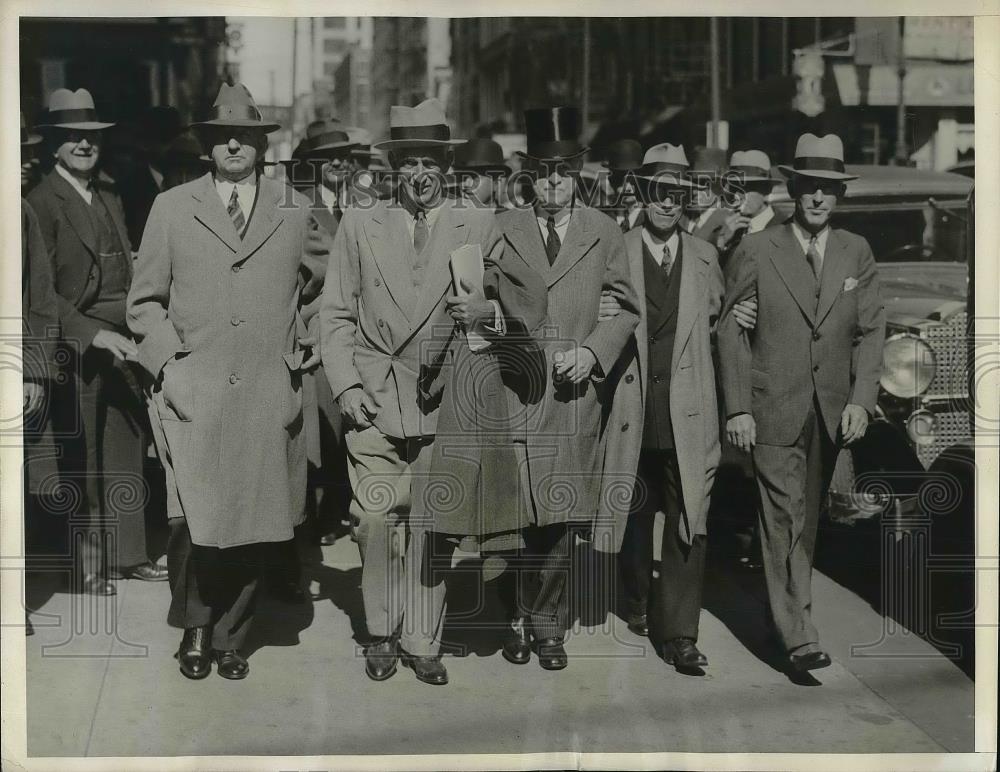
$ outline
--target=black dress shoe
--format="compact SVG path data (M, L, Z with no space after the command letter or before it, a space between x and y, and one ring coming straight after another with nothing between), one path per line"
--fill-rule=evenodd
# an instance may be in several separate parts
M81 588L82 592L92 595L101 596L115 596L117 591L114 585L103 577L96 573L91 573L84 576Z
M517 626L509 628L505 635L502 647L502 655L507 661L517 665L527 664L530 660L531 650L529 634L521 624Z
M297 581L287 580L289 581L276 581L272 584L271 589L272 594L278 599L286 603L293 604L298 604L306 601L307 595L300 585Z
M448 683L448 674L440 656L420 656L406 655L403 660L405 665L413 670L418 680L431 685L444 685Z
M568 664L568 657L563 645L563 640L557 637L553 637L540 640L536 642L536 649L539 659L539 663L543 669L550 670L560 670L565 668Z
M826 652L820 650L798 655L792 653L789 658L792 666L796 671L801 672L824 668L831 665L831 659Z
M687 638L676 638L665 642L663 650L663 657L666 663L681 669L694 669L707 667L709 661L696 647L694 640Z
M212 650L210 645L211 629L208 625L185 629L177 655L181 673L189 679L199 680L208 676L211 671Z
M636 635L642 637L648 637L649 633L647 615L643 614L642 615L630 616L627 623L628 629Z
M231 680L240 680L247 677L249 673L249 665L246 659L239 654L237 650L228 650L221 652L217 652L217 666L218 674L224 678Z
M365 670L369 678L376 681L383 681L395 674L399 655L398 643L395 638L387 638L379 641L369 646L365 652L366 665Z
M147 562L110 572L113 579L135 579L154 582L168 580L169 574L167 567L152 561Z
M332 532L321 535L319 539L319 544L322 546L331 546L335 544L338 539L339 535L337 532Z

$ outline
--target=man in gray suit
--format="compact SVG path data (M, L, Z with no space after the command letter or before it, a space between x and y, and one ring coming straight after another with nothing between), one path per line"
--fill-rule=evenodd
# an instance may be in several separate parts
M761 499L760 522L766 581L774 624L794 670L805 671L830 665L811 619L811 571L820 508L830 482L838 447L861 439L876 405L885 322L874 259L866 239L830 225L830 219L851 175L845 172L842 141L833 134L820 138L807 133L799 139L793 167L779 167L789 178L789 190L796 203L792 222L745 237L734 254L727 275L727 294L718 337L729 440L752 455ZM736 302L754 295L759 299L757 326L751 335L737 324L731 309Z

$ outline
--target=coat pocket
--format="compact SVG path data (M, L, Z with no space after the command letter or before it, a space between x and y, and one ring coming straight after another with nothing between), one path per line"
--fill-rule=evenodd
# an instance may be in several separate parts
M162 381L160 385L160 398L157 403L157 409L161 420L170 420L187 422L191 420L193 405L193 388L190 376L188 362L190 358L190 353L182 357L169 361L162 371Z
M770 377L768 373L757 369L751 369L751 385L753 390L763 390L767 388Z

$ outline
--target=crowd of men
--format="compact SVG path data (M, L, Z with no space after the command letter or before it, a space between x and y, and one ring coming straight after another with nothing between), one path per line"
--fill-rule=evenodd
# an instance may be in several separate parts
M787 221L776 216L767 199L778 178L760 150L700 154L691 165L682 146L621 141L607 150L607 188L588 186L580 176L586 154L576 108L564 106L525 111L526 144L516 173L493 140L454 140L438 100L391 108L389 137L372 147L359 131L325 119L311 124L280 179L264 173L269 124L243 85L223 85L209 114L187 128L169 108L151 111L142 136L144 156L117 183L101 170L104 130L88 91L56 90L35 136L22 128L24 354L42 365L25 370L27 518L72 514L90 529L79 555L79 591L114 595L114 580L170 581L169 624L183 630L176 658L185 677L245 678L250 664L241 653L265 579L291 602L302 600L295 536L306 524L320 543L332 544L347 523L361 555L366 674L378 682L392 677L401 661L425 684L448 683L441 652L449 570L458 547L492 558L509 621L501 653L512 664L563 670L569 599L570 577L575 543L617 556L629 630L651 639L664 660L684 673L709 665L697 645L707 541L708 508L724 439L751 455L759 493L759 541L775 634L794 671L829 665L811 618L810 580L818 517L838 449L863 437L875 404L885 326L875 264L866 241L829 223L849 181L839 137L802 135L792 165L780 167L796 210ZM169 536L166 568L149 558L143 509L124 506L141 487L149 435L164 474ZM653 569L654 519L664 516L658 571ZM388 169L376 174L373 151L383 152ZM35 157L51 168L37 181ZM65 485L76 491L66 513Z

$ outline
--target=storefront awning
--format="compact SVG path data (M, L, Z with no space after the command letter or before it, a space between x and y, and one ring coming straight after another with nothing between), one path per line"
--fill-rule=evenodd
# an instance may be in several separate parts
M974 105L973 96L974 72L972 64L947 65L943 64L925 65L909 65L904 80L904 99L907 106L918 107L970 107ZM834 64L832 68L841 104L847 106L869 105L874 106L893 106L897 104L898 94L898 75L895 65L862 66L853 64Z

